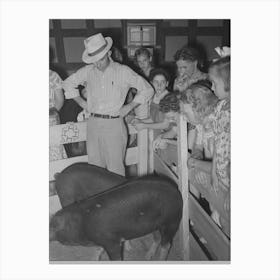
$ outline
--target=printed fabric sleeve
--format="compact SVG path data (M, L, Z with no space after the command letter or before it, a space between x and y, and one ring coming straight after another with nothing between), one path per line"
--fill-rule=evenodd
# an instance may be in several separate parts
M50 73L50 85L52 86L53 90L62 89L62 80L58 74L56 72L52 71Z
M220 107L220 111L218 112L217 125L217 131L215 137L215 144L216 156L217 160L216 161L216 165L217 173L218 177L225 187L230 187L230 103L226 102L222 102Z
M151 85L142 77L133 71L133 70L126 66L123 66L123 74L129 86L137 89L137 93L133 100L134 102L142 104L147 103L152 97L154 93L154 91Z
M77 87L82 84L86 81L88 70L89 72L89 68L90 67L86 66L80 69L76 72L68 77L67 79L63 81L62 85L65 92L65 95L66 99L71 99L80 96L79 89L78 91Z

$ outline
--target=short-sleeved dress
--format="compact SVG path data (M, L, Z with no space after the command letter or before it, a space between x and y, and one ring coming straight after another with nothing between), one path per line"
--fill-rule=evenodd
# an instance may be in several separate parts
M54 100L55 95L55 91L58 89L62 89L62 81L58 74L55 72L51 70L49 70L49 126L53 126L59 124L60 124L60 120L58 112L55 107L55 98ZM63 145L52 145L54 146L49 146L49 161L53 161L62 159L67 158L67 156Z
M160 100L164 98L169 92L166 90L165 92L161 94L161 96L154 95L154 96L150 103L150 117L154 123L159 123L163 122L165 118L165 114L164 113L160 111L160 107L159 104ZM158 129L154 130L154 138L155 138L160 134L162 133L162 130ZM173 121L172 123L171 121L170 126L174 125ZM171 128L169 127L167 130L168 130Z
M213 158L214 148L214 122L214 113L213 113L208 116L209 120L206 124L200 124L196 125L196 132L197 130L196 139L196 144L203 147L203 151L204 153L205 159L210 160L214 159Z
M219 102L216 108L215 112L214 131L215 135L215 139L214 143L215 145L216 167L216 172L220 185L226 189L230 189L230 99L224 99Z

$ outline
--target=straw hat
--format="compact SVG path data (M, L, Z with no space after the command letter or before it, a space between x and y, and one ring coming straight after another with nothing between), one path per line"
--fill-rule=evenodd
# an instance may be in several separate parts
M109 51L112 46L113 42L112 38L108 37L104 38L102 34L98 33L84 40L85 50L82 55L82 59L85 63L90 64L95 62L99 60Z

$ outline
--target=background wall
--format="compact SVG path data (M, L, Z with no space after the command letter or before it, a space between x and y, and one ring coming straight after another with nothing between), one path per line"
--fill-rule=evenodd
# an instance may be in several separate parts
M143 20L139 19L135 20L110 20L74 19L76 20L67 19L61 20L53 18L50 22L50 45L52 49L51 60L51 68L57 71L63 79L79 68L84 65L81 58L84 47L83 40L87 37L100 32L105 36L109 36L113 38L114 44L117 47L126 55L128 46L127 37L127 26L130 24L154 24L156 27L156 36L155 45L153 45L155 58L157 64L164 65L174 71L174 66L173 57L177 49L187 44L196 46L200 49L203 59L207 62L215 56L214 47L225 45L230 46L230 20L222 19L207 19L189 20L185 19ZM131 59L127 58L126 63L132 64Z

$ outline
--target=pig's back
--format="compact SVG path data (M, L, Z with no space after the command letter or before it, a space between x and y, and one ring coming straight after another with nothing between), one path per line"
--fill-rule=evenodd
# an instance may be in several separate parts
M86 222L87 228L87 234L96 240L100 239L100 234L112 234L119 238L129 239L144 235L158 229L163 224L175 223L180 221L182 213L182 199L181 194L175 184L158 177L151 176L137 180L128 182L113 189L107 191L83 202L82 208L87 212ZM90 226L94 224L94 228Z
M106 169L85 163L76 163L64 169L57 177L56 184L56 189L62 205L64 207L74 202L80 201L84 199L104 191L120 184L126 181L125 177L119 175L108 171Z

